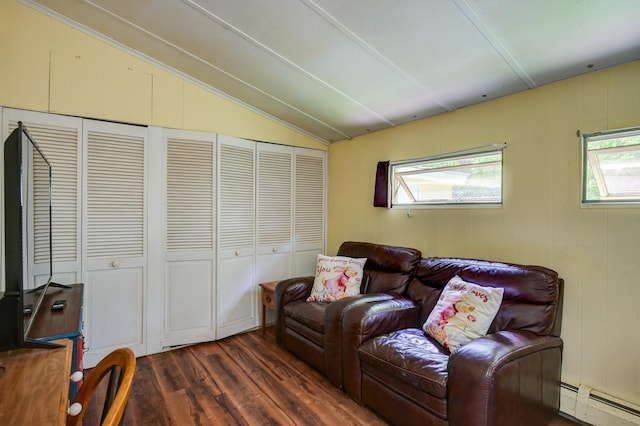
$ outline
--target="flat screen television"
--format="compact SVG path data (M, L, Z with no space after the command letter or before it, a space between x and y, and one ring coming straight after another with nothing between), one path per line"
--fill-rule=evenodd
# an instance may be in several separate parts
M29 339L29 331L36 317L48 288L52 283L53 269L52 246L52 167L45 155L22 122L18 122L18 127L11 132L4 144L4 202L5 244L4 251L5 291L0 300L0 350L5 350L22 347L40 347L45 348L58 346L45 342ZM29 178L33 176L35 167L42 171L48 171L48 187L49 191L48 210L49 276L45 283L38 288L30 290L26 288L27 276L25 266L25 255L27 246L26 205L27 199ZM36 296L30 295L29 300L34 302L25 307L25 297L28 292L33 292ZM46 186L46 181L40 183Z

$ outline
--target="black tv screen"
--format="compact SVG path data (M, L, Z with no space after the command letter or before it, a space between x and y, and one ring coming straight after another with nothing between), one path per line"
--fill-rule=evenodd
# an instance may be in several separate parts
M5 142L4 147L4 168L5 224L5 296L14 296L20 294L23 289L23 266L24 262L23 255L23 201L22 164L23 160L22 143L22 134L23 130L20 125L19 128L14 129Z
M4 142L4 201L5 245L4 249L5 291L0 302L0 350L24 346L49 347L43 342L32 342L28 337L29 330L36 316L52 277L52 226L51 215L52 211L51 188L52 167L43 152L22 123L18 121L18 127L13 130ZM48 203L49 263L49 275L44 285L32 290L26 288L27 279L25 264L25 256L27 245L26 206L29 176L33 176L35 164L40 168L44 168L48 173L49 198ZM25 313L24 304L26 291L35 291L37 295L29 313ZM27 161L30 157L34 161Z

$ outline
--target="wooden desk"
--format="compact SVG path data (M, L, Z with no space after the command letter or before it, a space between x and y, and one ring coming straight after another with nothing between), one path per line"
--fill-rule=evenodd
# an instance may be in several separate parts
M73 344L71 340L66 339L54 341L64 346L56 349L19 349L0 352L0 425L64 425L66 421L66 412L69 402L68 398Z
M270 282L260 283L261 290L262 312L261 325L262 333L265 334L266 332L266 308L275 309L275 299L274 295L276 286L280 281L272 281Z

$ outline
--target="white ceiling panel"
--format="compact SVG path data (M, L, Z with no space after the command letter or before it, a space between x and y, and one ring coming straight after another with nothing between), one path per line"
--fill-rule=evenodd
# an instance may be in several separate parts
M640 0L615 0L490 2L479 0L468 1L479 17L483 20L514 58L538 86L560 80L596 69L608 67L640 56Z
M387 63L391 63L409 79L415 80L419 87L446 110L450 110L527 89L527 85L514 71L510 65L465 15L459 6L454 2L416 0L412 1L392 2L381 0L366 3L374 6L364 18L357 13L359 2L342 2L326 0L321 4L326 5L326 10L369 43ZM396 26L382 25L386 22L398 22Z
M601 68L640 59L640 0L536 0L358 0L234 0L20 0L26 4L107 40L112 40L196 81L201 85L327 143L364 134L532 88Z

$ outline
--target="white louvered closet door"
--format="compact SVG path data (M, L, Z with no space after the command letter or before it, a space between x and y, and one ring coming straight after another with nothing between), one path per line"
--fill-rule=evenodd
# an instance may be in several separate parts
M257 239L256 254L256 267L257 283L283 279L291 277L292 269L293 234L293 213L292 209L293 197L293 147L263 143L257 143L257 220L256 235Z
M294 252L294 276L305 276L314 275L317 261L317 254L325 253L325 223L326 201L326 152L302 148L294 148L294 155Z
M163 347L215 340L215 180L215 135L182 131L166 130L166 206L165 299Z
M18 127L18 121L22 121L52 166L52 237L53 281L64 284L73 284L81 281L80 270L80 207L79 151L82 119L19 110L5 109L3 126L7 133ZM49 195L48 170L41 157L30 150L25 172L28 176L25 191L26 220L28 241L25 262L27 269L26 285L30 288L43 284L49 278Z
M84 232L86 291L85 297L87 341L89 349L85 359L90 367L118 346L129 346L138 355L146 355L145 330L146 255L145 200L145 147L147 136L147 128L143 127L85 120L84 125L86 162L84 200L85 227Z
M220 339L258 326L257 293L254 276L255 242L255 142L222 135L218 135L218 227L218 258L216 288L217 292L217 325L216 338Z

